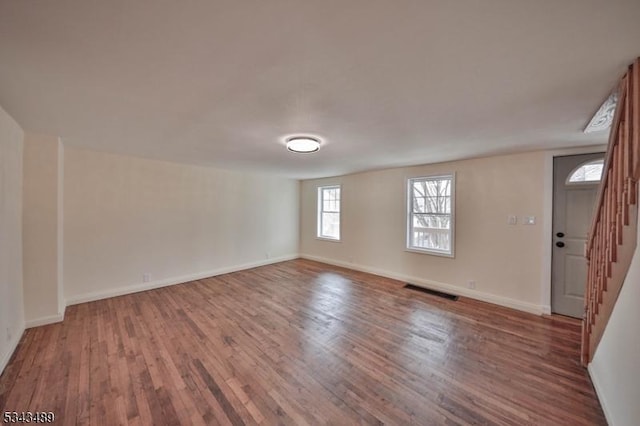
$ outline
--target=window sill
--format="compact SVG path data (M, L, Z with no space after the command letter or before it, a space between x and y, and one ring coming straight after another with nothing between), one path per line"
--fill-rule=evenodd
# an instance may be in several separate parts
M405 248L405 252L415 253L420 254L438 256L438 257L455 258L455 253L437 252L439 251L424 250L413 248Z
M340 243L341 241L340 239L336 239L324 237L316 237L316 240L331 242L336 243Z

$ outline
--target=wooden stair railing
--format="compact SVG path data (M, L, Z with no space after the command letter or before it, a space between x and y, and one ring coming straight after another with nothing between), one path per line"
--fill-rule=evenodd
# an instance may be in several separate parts
M585 366L591 361L613 309L630 265L637 243L638 209L638 182L640 178L640 57L630 67L619 83L618 102L610 134L602 180L586 250L588 266L588 275L585 296L585 317L583 322L582 345L582 362Z

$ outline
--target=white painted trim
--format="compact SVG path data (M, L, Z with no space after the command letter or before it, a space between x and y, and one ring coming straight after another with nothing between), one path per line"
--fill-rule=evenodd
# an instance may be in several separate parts
M434 250L427 249L411 248L405 248L404 251L410 253L415 253L425 255L430 255L442 257L446 258L455 259L455 258L454 254L450 254L445 252L441 252Z
M315 237L316 240L329 242L336 243L341 243L342 241L343 240L333 238L323 237Z
M553 228L553 160L555 155L552 151L545 155L544 168L543 206L542 225L542 250L541 281L540 285L541 293L541 299L540 303L545 306L549 306L549 314L551 305L552 291L551 283L552 281L552 246L553 242L552 238Z
M300 254L301 258L355 270L410 283L415 285L470 298L514 309L538 315L546 314L550 312L550 306L538 305L506 297L464 288L450 284L433 281L370 267L306 254Z
M548 308L549 311L544 313L551 314L551 297L552 289L551 284L552 278L551 274L552 254L553 193L553 157L595 153L598 152L606 152L607 145L596 145L583 147L546 151L544 165L543 207L542 228L542 252L541 281L540 285L541 291L541 305Z
M31 320L26 321L25 326L26 329L61 322L64 320L64 311L60 314L43 317L38 318Z
M316 210L317 214L316 229L316 239L324 241L341 242L342 238L342 202L343 198L342 183L332 185L323 185L317 186L317 199ZM322 215L324 207L323 200L323 194L324 190L328 190L331 189L338 189L340 193L340 197L339 202L340 208L338 212L339 218L339 238L334 238L321 235L322 229Z
M597 374L594 374L594 371L592 367L593 363L588 363L587 369L597 396L599 400L605 416L606 421L609 425L613 425L612 417L610 412L608 408L608 404L605 397L605 393L599 381Z
M448 173L444 173L422 176L407 177L405 181L405 251L410 252L450 258L455 258L456 226L456 171ZM412 217L412 184L414 181L427 180L446 179L451 178L450 211L451 209L450 218L451 225L450 234L450 252L442 251L434 249L427 249L411 246Z
M9 344L9 349L0 361L0 374L3 373L18 345L24 333L25 329L24 323L22 324L19 330L12 339Z
M116 288L73 296L66 300L66 305L68 306L134 293L145 291L188 282L253 268L295 259L299 258L299 254L291 254L285 256L223 268L193 274L153 281L146 283L121 286Z

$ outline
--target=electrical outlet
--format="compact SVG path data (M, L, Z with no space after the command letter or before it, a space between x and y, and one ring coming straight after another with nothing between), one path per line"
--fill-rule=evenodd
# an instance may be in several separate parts
M523 224L526 225L535 225L536 221L536 220L535 216L524 216L523 219Z
M145 282L145 283L150 281L150 272L149 274L148 272L143 274L143 282Z
M513 215L509 215L507 219L507 224L510 225L516 225L517 223L517 216Z
M468 281L468 285L467 283L469 289L475 289L476 287L476 281L472 280Z

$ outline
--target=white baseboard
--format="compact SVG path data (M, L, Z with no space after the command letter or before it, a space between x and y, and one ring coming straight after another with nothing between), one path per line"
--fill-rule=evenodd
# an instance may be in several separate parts
M139 292L153 289L187 282L239 271L295 259L299 258L299 254L292 254L275 258L207 271L199 273L165 279L142 284L123 286L117 288L75 296L66 300L66 306L99 300L117 296ZM30 320L23 324L11 341L7 353L3 355L0 361L0 374L4 371L20 340L26 329L61 322L64 320L65 311L62 313Z
M9 344L8 350L6 354L4 354L0 360L0 374L3 373L18 345L24 333L26 325L22 324L19 330L13 337Z
M148 283L127 285L101 291L88 293L71 297L65 301L68 306L129 294L140 292L206 278L253 268L295 259L299 258L298 253L270 259L233 266L182 276L153 281Z
M306 254L300 254L301 258L320 262L355 270L406 282L423 287L456 295L467 297L486 302L538 315L542 315L546 313L550 313L550 307L521 301L506 297L464 288L450 284L433 281L370 267Z
M64 310L62 313L55 315L38 318L26 321L25 326L26 329L60 322L64 321Z
M588 372L594 387L596 394L598 398L608 424L611 425L613 424L612 420L612 416L608 410L608 406L607 401L604 395L604 391L596 373L595 375L592 366L593 363L589 363L587 367Z

